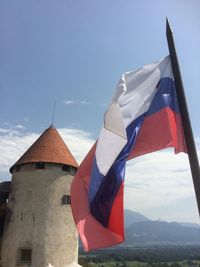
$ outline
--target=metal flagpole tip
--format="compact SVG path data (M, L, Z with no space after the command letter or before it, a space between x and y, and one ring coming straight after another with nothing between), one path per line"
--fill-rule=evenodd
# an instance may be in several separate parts
M169 22L168 18L166 16L166 33L168 34L169 33L173 33L172 29Z

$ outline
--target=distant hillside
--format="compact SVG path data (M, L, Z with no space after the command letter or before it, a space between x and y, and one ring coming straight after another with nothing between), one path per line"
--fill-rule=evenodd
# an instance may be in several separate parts
M200 227L198 224L186 223L175 223L177 222L170 223L162 221L153 221L141 214L127 209L124 211L125 227L125 242L117 246L117 248L137 246L145 247L150 246L160 246L167 245L171 246L182 245L196 245L196 244L200 245ZM81 241L79 243L80 247L82 247Z
M148 221L150 221L150 219L149 219L143 215L138 212L130 211L132 210L125 209L124 213L125 227L126 228L128 228L131 224L139 222Z
M200 229L196 228L189 227L185 227L180 224L176 223L170 223L159 221L148 221L144 222L139 222L131 224L125 231L125 236L126 236L124 245L133 246L139 244L144 244L142 245L149 244L155 245L172 244L179 244L200 243Z
M200 229L200 225L196 223L181 223L182 226L189 227L196 228Z

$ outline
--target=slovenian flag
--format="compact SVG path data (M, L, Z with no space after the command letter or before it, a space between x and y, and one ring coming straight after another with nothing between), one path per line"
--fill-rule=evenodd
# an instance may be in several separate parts
M71 186L71 206L74 219L85 250L87 251L110 246L123 242L124 238L123 194L126 162L128 160L141 155L169 147L174 147L175 153L186 152L186 148L178 102L171 65L170 57L168 56L161 61L147 65L137 71L133 71L123 74L117 86L116 92L104 116L104 120L102 129L99 138L81 164Z

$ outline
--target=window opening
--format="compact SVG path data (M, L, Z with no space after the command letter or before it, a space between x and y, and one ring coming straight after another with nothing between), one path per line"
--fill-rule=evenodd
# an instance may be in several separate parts
M28 248L21 248L23 249L19 249L19 263L31 263L32 251L32 249Z
M36 165L36 169L44 169L45 167L45 163L41 162L37 162Z
M64 195L62 198L62 204L65 205L71 205L71 196L69 195Z

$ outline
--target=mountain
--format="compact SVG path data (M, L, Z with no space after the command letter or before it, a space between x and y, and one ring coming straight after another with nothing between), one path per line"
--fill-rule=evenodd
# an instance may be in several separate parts
M128 246L143 245L143 246L148 244L155 245L166 245L187 244L191 243L196 244L200 244L200 229L192 227L186 227L178 223L172 222L174 223L169 223L161 221L145 221L133 223L125 229L125 241L124 245Z
M196 228L200 229L200 225L196 223L182 223L180 224L186 227L189 227Z
M148 221L150 221L150 219L149 219L143 215L141 213L132 211L127 209L125 209L124 212L125 228L128 228L131 224L139 222Z
M170 223L162 221L153 221L149 219L140 213L129 210L126 209L124 213L125 223L125 241L122 246L135 246L142 245L140 246L153 245L160 245L193 244L200 244L200 225L196 224L188 223L175 223L177 222Z
M162 221L153 221L146 217L140 213L125 209L124 213L125 225L125 241L117 246L117 248L143 246L141 247L152 246L163 246L190 245L196 245L196 244L200 245L200 225L196 224L186 223L178 223L174 222L170 223ZM82 247L81 241L79 243L80 247Z

